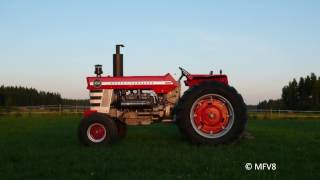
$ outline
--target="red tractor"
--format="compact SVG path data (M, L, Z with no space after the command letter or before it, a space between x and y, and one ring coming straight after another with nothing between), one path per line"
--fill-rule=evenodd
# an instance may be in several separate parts
M123 54L120 53L120 49L124 45L116 45L116 54L113 55L113 76L101 76L103 72L101 65L95 65L95 72L96 76L87 78L87 89L90 90L90 109L85 112L78 129L78 136L81 144L88 146L108 146L118 141L126 135L127 125L147 125L158 122L172 122L176 123L182 134L186 136L191 142L198 144L219 144L231 142L240 137L246 126L247 118L246 106L241 95L233 87L229 86L227 76L220 71L220 74L191 74L184 69L180 67L181 73L181 78L177 81L169 74L162 76L123 76ZM181 87L180 82L183 77L187 79L183 82L190 88L180 97Z

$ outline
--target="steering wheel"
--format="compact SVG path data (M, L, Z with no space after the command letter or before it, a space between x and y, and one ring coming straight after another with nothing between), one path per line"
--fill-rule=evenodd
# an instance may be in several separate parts
M181 70L181 75L179 79L180 82L182 78L185 77L187 78L191 75L188 71L181 67L178 68Z

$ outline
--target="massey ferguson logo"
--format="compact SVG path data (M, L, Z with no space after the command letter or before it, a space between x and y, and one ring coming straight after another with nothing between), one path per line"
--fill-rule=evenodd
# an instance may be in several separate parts
M99 79L97 79L93 82L93 86L97 88L101 87L102 83Z

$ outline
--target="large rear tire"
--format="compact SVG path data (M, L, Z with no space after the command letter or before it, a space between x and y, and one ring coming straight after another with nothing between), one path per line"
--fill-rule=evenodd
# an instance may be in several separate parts
M199 144L213 144L213 145L229 143L240 137L246 127L247 119L247 113L246 106L241 95L237 93L237 92L234 88L219 82L205 82L188 89L180 100L175 109L175 116L178 127L183 134L194 143Z
M113 144L117 141L118 138L117 127L113 119L107 116L98 113L94 113L96 114L93 114L88 117L82 119L79 126L78 131L78 137L81 144L85 146L109 146Z

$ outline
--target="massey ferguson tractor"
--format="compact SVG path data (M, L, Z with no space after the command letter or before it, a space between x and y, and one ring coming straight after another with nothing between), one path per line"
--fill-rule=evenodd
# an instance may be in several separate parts
M124 45L116 45L116 54L113 55L113 75L102 76L102 65L95 65L95 72L96 76L87 77L87 89L90 90L90 109L84 112L84 117L81 121L78 130L78 136L81 144L88 146L110 146L126 136L127 125L149 125L153 123L168 122L170 121L176 124L183 135L192 142L198 144L206 144L215 145L232 142L240 137L246 127L247 117L246 106L241 95L232 87L228 83L228 77L220 72L220 74L213 74L212 71L208 74L192 74L180 67L181 72L181 76L177 82L169 73L163 76L123 76L123 54L120 53L120 49ZM188 89L181 97L181 81L184 77Z

